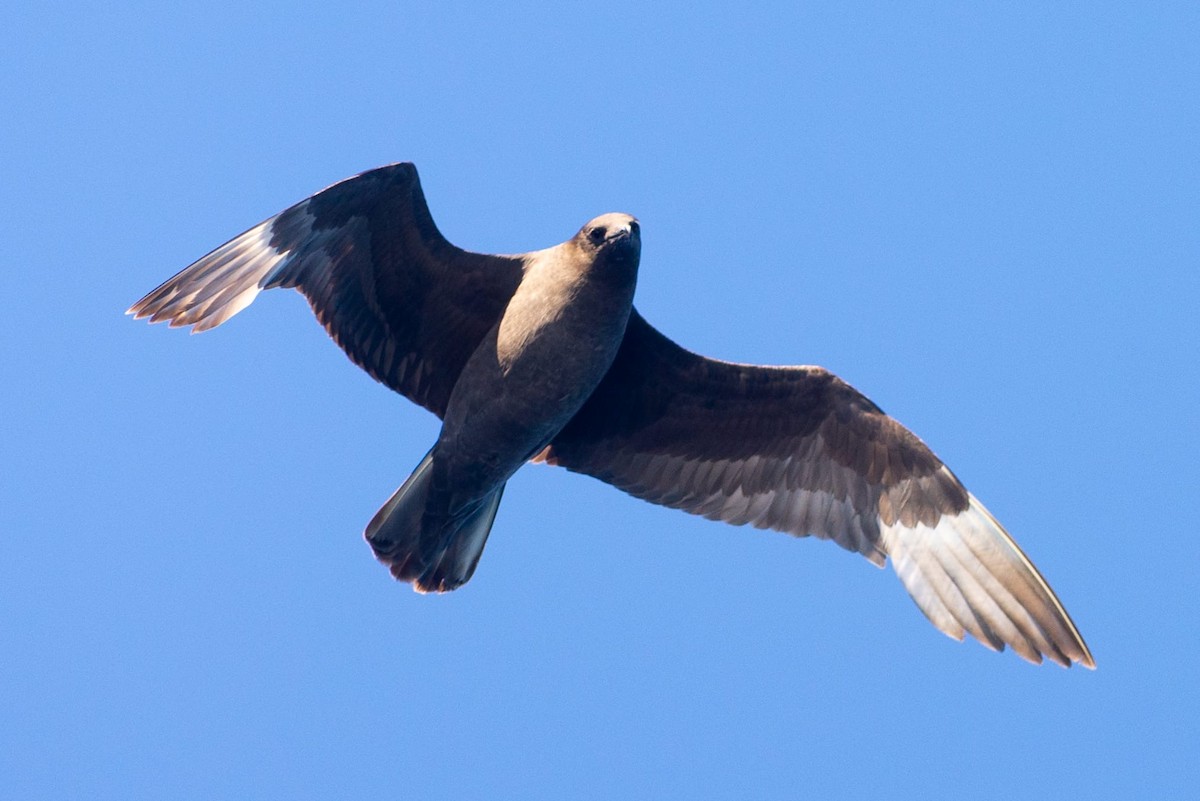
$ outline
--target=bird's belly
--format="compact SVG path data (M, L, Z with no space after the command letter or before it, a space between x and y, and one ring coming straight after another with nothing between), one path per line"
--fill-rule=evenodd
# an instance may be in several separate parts
M550 331L530 336L516 354L498 347L498 329L492 332L469 360L452 393L437 446L437 458L450 476L460 498L483 497L546 445L565 426L591 394L612 363L627 320L627 313L603 325L577 326L567 321Z

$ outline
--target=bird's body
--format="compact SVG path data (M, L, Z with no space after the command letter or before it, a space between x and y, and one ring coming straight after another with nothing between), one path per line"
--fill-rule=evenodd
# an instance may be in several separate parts
M638 497L723 521L830 539L882 566L889 557L911 595L937 628L959 639L967 632L995 650L1010 646L1030 661L1094 664L1085 644L1049 586L1004 530L920 440L849 385L819 367L765 367L716 361L688 352L649 326L632 306L640 257L639 224L627 214L603 214L559 246L516 256L492 256L459 250L441 237L429 213L413 165L399 164L373 170L329 187L232 240L141 299L129 312L201 331L216 326L249 304L260 290L280 286L301 290L334 340L370 375L443 418L441 435L416 470L368 524L365 537L394 575L424 591L450 591L469 580L479 560L508 478L531 459L594 476Z
M579 409L608 370L622 340L632 305L638 267L636 222L624 215L607 215L585 225L581 235L563 245L533 254L517 289L502 316L468 360L451 394L436 447L435 467L442 458L467 499L503 481L547 445ZM617 259L578 240L599 229L626 242Z
M367 539L400 579L413 581L418 590L450 591L471 578L506 481L513 473L549 444L585 402L610 367L622 339L632 306L640 245L636 221L626 215L606 215L588 223L575 238L559 246L530 255L520 283L503 312L467 360L449 397L439 438L427 457L425 481L402 487L395 499L398 508L388 509L368 526ZM414 551L421 559L407 558Z

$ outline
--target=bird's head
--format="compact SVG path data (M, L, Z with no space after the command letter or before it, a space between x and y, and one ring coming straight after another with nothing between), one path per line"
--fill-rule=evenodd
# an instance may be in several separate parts
M592 255L596 262L617 263L628 263L636 267L640 254L640 229L638 221L631 215L620 213L609 213L594 218L582 227L575 238L576 244L584 252Z

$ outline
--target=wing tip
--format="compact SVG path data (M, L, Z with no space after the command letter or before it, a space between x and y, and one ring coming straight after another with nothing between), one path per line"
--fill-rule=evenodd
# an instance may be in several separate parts
M1067 669L1075 664L1095 670L1095 659L1072 619L1046 580L994 516L971 494L965 511L931 526L923 523L913 528L898 525L886 526L882 541L898 576L927 618L942 632L961 642L964 628L980 643L997 652L1009 647L1023 659L1035 665L1049 660Z
M1045 578L1008 532L982 503L972 494L968 494L972 506L981 512L999 534L1003 543L1009 548L1026 568L1038 588L1043 592L1057 614L1057 620L1065 630L1067 643L1061 643L1051 635L1050 640L1057 652L1044 654L1056 663L1068 669L1076 663L1091 670L1097 669L1095 659L1078 628L1063 604Z
M958 642L966 642L966 634L971 634L971 638L993 652L1000 653L1010 649L1023 660L1031 664L1040 666L1050 661L1064 669L1069 669L1077 665L1092 671L1097 669L1095 659L1085 644L1079 643L1080 648L1079 652L1067 653L1057 649L1044 651L1026 643L1026 647L1018 647L1017 643L1001 641L990 641L958 627L947 630L935 622L935 627L944 635Z
M1081 649L1081 653L1073 657L1073 662L1078 664L1083 667L1090 670L1096 670L1097 666L1094 658L1088 646L1080 639L1078 643ZM1069 663L1066 667L1071 667Z

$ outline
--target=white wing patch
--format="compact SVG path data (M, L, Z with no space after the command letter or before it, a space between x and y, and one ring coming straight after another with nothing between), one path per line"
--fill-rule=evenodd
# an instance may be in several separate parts
M1003 650L1006 643L1027 660L1040 664L1043 655L1066 667L1074 660L1092 668L1095 664L1066 613L1038 571L994 517L971 495L969 508L954 516L943 516L935 525L881 525L881 545L893 561L893 568L914 600L934 625L949 636L961 640L966 632L994 650Z
M277 215L263 222L223 245L190 266L153 291L126 312L138 319L149 317L151 322L169 321L169 327L192 326L192 334L215 328L251 304L260 291L271 281L276 271L289 255L289 250L277 250L271 243ZM311 230L312 217L307 212L305 216Z

